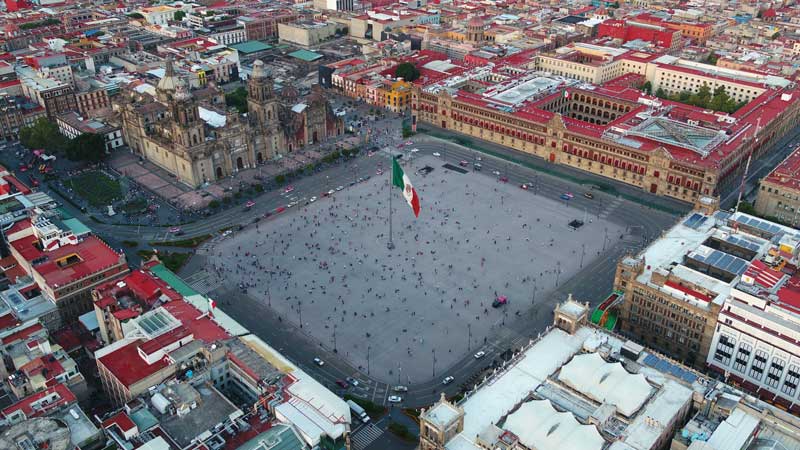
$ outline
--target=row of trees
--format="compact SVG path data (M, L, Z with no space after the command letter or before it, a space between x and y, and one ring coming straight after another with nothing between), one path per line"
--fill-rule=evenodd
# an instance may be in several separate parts
M82 134L73 139L69 139L62 135L54 123L42 117L30 126L22 128L19 134L20 142L29 149L44 149L47 153L64 155L69 159L75 161L82 161L97 162L103 159L106 153L105 140L104 136L96 134Z
M712 91L710 87L704 83L696 93L684 90L676 94L671 95L659 87L655 92L655 96L660 98L721 112L732 113L748 103L746 102L738 102L727 93L724 86L719 86ZM648 80L642 87L643 91L652 95L652 85Z

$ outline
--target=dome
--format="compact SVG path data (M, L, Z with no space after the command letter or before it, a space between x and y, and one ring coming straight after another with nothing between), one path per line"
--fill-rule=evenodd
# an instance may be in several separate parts
M165 70L164 76L162 77L157 86L158 89L164 91L174 91L179 83L178 79L179 78L175 76L173 62L171 57L168 57L166 61Z
M259 59L254 61L253 66L251 78L257 79L266 78L268 75L263 61Z
M484 21L480 17L476 16L469 20L468 25L469 27L473 27L482 28L484 25Z
M287 84L282 88L281 93L281 97L287 99L295 99L298 97L299 93L298 91L293 85Z

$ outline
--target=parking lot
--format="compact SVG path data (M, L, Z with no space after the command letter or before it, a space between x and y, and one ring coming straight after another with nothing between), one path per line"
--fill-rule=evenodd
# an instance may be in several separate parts
M337 192L330 198L321 197L307 206L303 204L219 242L209 253L207 270L216 274L225 291L238 288L248 291L248 297L237 296L226 301L257 301L268 305L280 319L295 324L306 333L372 377L387 382L418 383L440 375L466 354L489 349L493 334L537 303L544 302L552 291L605 252L606 246L625 232L626 225L609 218L588 217L585 210L571 207L571 201L541 197L515 184L499 182L491 173L445 170L439 158L423 156L405 167L421 198L422 211L416 220L398 189L392 189L394 250L388 250L388 172ZM426 177L414 172L425 166L434 168ZM497 297L507 297L507 304L491 307ZM576 229L568 227L574 219L585 223Z

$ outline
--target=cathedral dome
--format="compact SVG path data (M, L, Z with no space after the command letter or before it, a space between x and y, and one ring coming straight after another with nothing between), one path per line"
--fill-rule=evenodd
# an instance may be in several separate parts
M258 79L265 78L268 76L265 65L263 61L259 59L254 62L252 72L251 78Z

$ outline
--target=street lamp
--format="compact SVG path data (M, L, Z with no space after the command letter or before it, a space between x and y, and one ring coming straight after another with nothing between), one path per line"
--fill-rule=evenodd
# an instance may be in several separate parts
M431 376L435 377L435 366L436 360L435 353L435 349L436 348L432 349L433 359L433 375Z
M559 283L560 271L560 261L557 261L557 265L556 280L556 285L557 287Z
M370 354L371 346L368 345L367 352L367 366L368 376L370 373Z
M468 323L468 352L471 351L471 325L472 324Z
M533 281L532 298L532 303L530 304L534 305L535 304L535 300L536 288L535 280Z
M582 268L584 256L585 254L585 244L582 244L581 255L580 264L580 268Z
M334 352L337 353L338 353L336 342L336 332L337 324L334 324L333 327L333 340Z
M298 300L298 310L299 316L300 326L301 330L303 328L302 313L302 301L300 300Z

